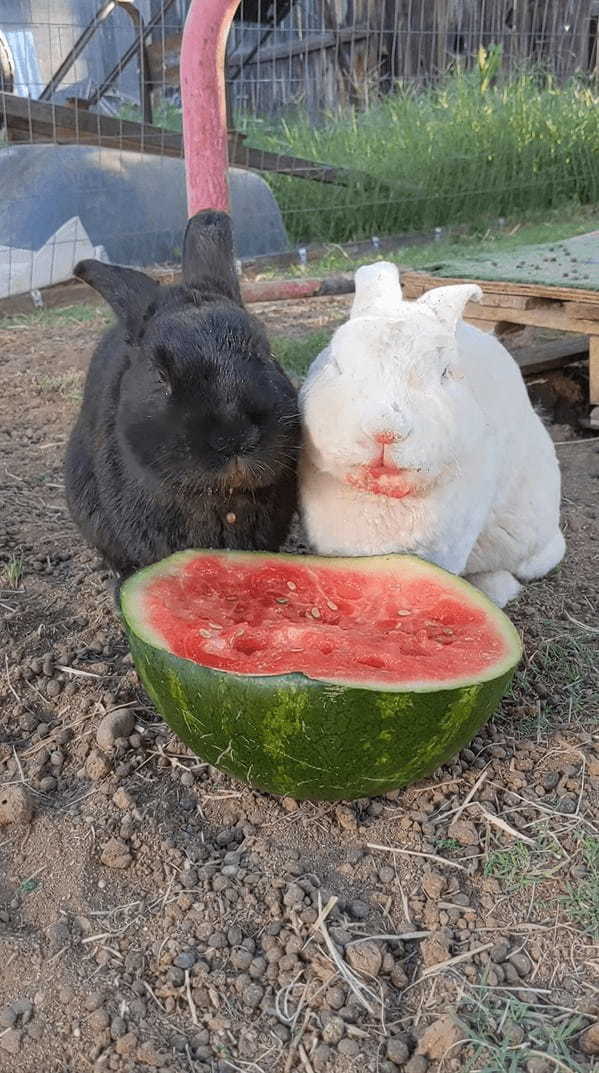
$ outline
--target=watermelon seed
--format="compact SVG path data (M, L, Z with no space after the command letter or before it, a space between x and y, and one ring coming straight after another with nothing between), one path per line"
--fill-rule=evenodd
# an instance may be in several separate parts
M411 615L411 611L406 609L402 609L397 611L397 615L403 617Z
M453 635L454 631L453 628L449 627L444 627L442 632L447 635Z
M318 619L321 617L321 613L317 607L313 607L310 612L313 618Z
M287 585L288 589L292 590L290 591L295 591L297 588L296 584L288 580Z
M212 635L210 630L205 629L201 629L200 628L199 633L202 637L209 639Z
M276 598L276 602L279 604L288 604L288 600L286 598L278 597L280 598Z
M338 606L332 601L331 600L327 600L326 602L329 609L333 611L337 611L338 610Z

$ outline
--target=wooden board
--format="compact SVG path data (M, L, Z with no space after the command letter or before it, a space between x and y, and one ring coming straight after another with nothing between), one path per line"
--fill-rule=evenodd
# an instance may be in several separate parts
M468 278L443 278L426 273L413 271L402 274L402 285L406 297L415 297L427 290L436 287L467 283L474 283L481 287L485 295L515 295L540 299L544 298L561 301L588 302L595 305L599 304L599 291L568 287L559 287L537 284L490 281Z
M0 93L0 127L5 124L13 141L42 141L61 144L85 144L171 157L183 157L183 139L180 133L133 121L120 119L80 109L40 102L6 93ZM229 138L229 164L251 170L284 174L303 179L339 185L345 185L360 177L358 173L313 161L247 146L242 135L232 131Z

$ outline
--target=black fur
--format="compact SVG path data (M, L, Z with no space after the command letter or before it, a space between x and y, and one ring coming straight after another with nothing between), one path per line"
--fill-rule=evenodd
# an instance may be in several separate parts
M89 260L79 263L74 273L99 291L117 313L118 323L105 334L90 362L81 410L68 445L65 469L66 492L71 515L86 539L121 577L183 548L205 547L276 551L284 542L296 504L296 467L300 438L297 396L288 378L272 357L262 325L243 309L233 258L230 222L225 214L206 211L188 221L183 250L183 286L162 287L141 272Z

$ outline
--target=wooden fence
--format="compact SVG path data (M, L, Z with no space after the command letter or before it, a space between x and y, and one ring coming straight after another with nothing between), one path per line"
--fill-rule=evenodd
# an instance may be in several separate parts
M235 108L256 115L272 116L298 106L314 117L349 103L364 108L399 81L430 83L456 67L467 68L476 63L480 47L502 46L502 70L512 71L527 63L541 64L562 80L577 72L597 71L598 0L300 0L285 20L264 40L263 28L240 21L234 26L229 47L230 95ZM252 55L258 41L262 41L259 50Z

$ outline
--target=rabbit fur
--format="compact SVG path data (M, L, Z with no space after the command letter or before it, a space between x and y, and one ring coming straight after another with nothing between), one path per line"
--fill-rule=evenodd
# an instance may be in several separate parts
M81 409L68 446L65 468L66 493L72 517L86 539L121 578L181 548L204 547L276 551L286 538L297 499L297 459L301 440L296 390L272 356L262 325L243 308L235 267L230 222L226 214L208 211L197 214L187 224L183 253L183 285L163 287L142 272L89 260L79 263L74 272L102 294L117 315L117 324L108 330L93 355L87 376Z
M467 302L482 295L475 284L438 287L412 302L403 301L396 266L382 262L358 269L351 318L337 330L329 346L313 361L299 396L305 437L300 469L300 502L308 537L318 554L365 556L397 552L411 552L469 580L501 607L518 594L522 582L542 577L562 560L566 546L559 528L560 475L553 443L531 404L518 365L497 339L460 320Z

